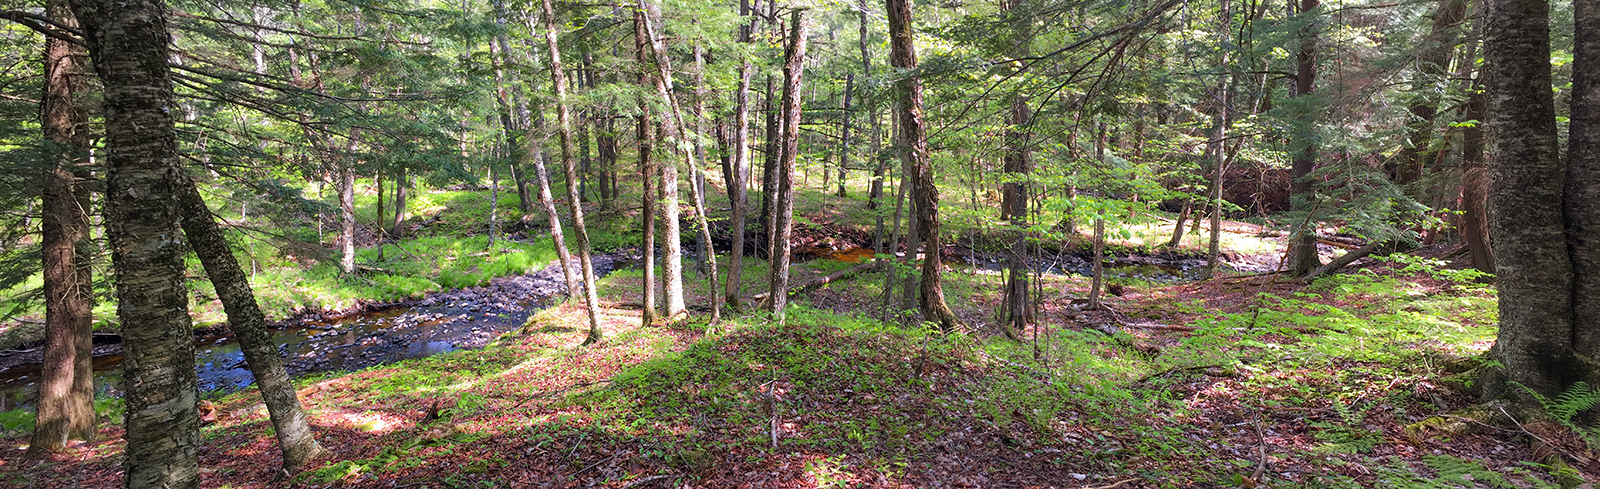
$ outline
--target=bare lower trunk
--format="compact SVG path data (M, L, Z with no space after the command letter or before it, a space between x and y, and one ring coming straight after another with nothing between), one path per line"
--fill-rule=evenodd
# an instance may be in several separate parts
M1102 290L1104 281L1104 218L1097 217L1094 222L1094 260L1092 266L1092 284L1088 299L1088 310L1099 310L1103 308L1101 301Z
M409 183L409 177L407 169L403 167L400 170L400 174L396 179L394 214L389 233L391 237L398 239L402 237L404 233L403 224L405 218Z
M750 136L749 123L749 100L750 78L754 68L753 63L747 59L741 64L740 77L736 99L736 113L733 148L734 152L732 164L734 176L728 187L732 212L730 231L732 240L729 271L726 287L726 302L735 310L741 310L741 297L740 288L743 269L743 257L746 246L746 217L748 213L746 186L750 164L749 140Z
M639 167L642 185L642 225L644 264L642 300L643 304L642 323L647 326L652 324L658 319L656 305L657 261L655 247L656 194L654 177L655 173L651 132L648 115L639 118L637 123Z
M1488 170L1485 160L1483 128L1479 124L1463 128L1462 150L1461 205L1463 209L1462 230L1463 238L1467 243L1473 266L1478 270L1488 273L1495 273L1495 261L1489 233L1489 221L1487 209L1488 183ZM1478 89L1469 98L1465 117L1470 120L1485 120L1485 109L1486 101L1482 91Z
M907 194L907 181L902 178L897 195L893 221L890 231L891 237L884 252L892 256L901 242L900 224L901 217ZM898 275L897 267L885 267L885 283L882 303L883 319L886 323L894 312L891 307ZM914 258L915 252L907 245L903 262L909 262Z
M1176 219L1172 237L1166 245L1169 248L1175 248L1181 245L1185 231L1185 224L1193 208L1193 201L1185 198L1180 212Z
M337 171L338 185L338 200L340 215L340 234L338 238L338 244L341 252L340 263L341 272L347 275L355 273L355 230L354 197L354 172L350 162L341 162Z

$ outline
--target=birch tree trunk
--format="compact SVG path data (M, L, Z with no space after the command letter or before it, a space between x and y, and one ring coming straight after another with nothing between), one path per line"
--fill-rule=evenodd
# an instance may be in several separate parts
M124 465L125 486L131 489L159 488L184 489L198 487L199 422L191 322L188 315L183 260L186 248L180 237L181 212L177 205L179 161L173 115L174 95L167 64L172 39L167 28L167 3L157 0L71 0L73 11L83 28L93 62L104 86L105 132L108 168L106 233L112 249L119 318L123 325L126 422Z

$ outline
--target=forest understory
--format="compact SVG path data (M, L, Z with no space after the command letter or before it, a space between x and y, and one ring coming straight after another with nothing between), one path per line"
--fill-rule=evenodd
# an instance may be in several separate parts
M952 265L945 275L947 295L967 334L950 334L882 318L884 274L879 267L798 295L782 325L757 312L732 313L711 326L698 311L687 321L640 325L641 268L626 267L600 279L602 343L581 347L587 325L581 303L560 302L479 350L462 350L344 373L316 374L296 381L318 439L333 452L300 474L283 474L266 414L253 387L203 404L202 487L1120 487L1573 487L1600 474L1600 463L1569 465L1561 460L1596 461L1582 434L1550 421L1515 421L1477 402L1467 373L1494 341L1494 291L1451 259L1453 248L1436 247L1374 260L1308 284L1263 272L1231 272L1209 280L1154 280L1108 273L1107 310L1084 311L1091 278L1074 274L1041 274L1037 324L1011 340L995 324L1001 277L982 266ZM110 418L94 441L51 456L26 455L26 432L13 431L0 452L0 482L11 487L114 487L122 484L122 429ZM794 270L796 284L860 265L862 232L831 204L813 202L795 248L818 251ZM1243 245L1228 256L1266 261L1284 241L1241 225L1228 232ZM750 257L743 281L750 294L764 290L765 263ZM706 284L699 276L686 281L688 302L704 311ZM976 229L965 243L946 249L951 262L972 251ZM1161 256L1134 239L1112 249ZM635 219L624 210L609 219Z

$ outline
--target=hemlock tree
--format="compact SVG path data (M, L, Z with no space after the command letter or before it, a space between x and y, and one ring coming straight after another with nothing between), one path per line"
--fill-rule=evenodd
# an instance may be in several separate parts
M923 118L923 89L919 77L902 74L896 82L896 98L899 115L903 161L909 173L907 177L912 183L916 217L916 232L926 249L922 272L919 299L919 308L925 321L935 322L943 331L954 331L960 325L945 301L941 281L942 266L940 230L938 215L938 190L935 185L927 148L926 123ZM893 67L903 71L916 69L917 65L911 14L910 0L886 0L891 49L890 62ZM915 250L908 247L907 256L914 256Z
M1530 391L1553 399L1578 381L1600 386L1600 39L1579 35L1575 40L1568 161L1562 162L1552 90L1548 2L1499 0L1490 2L1486 11L1485 69L1488 103L1486 129L1499 150L1490 165L1489 217L1494 244L1501 327L1490 357L1501 364L1485 378L1488 397L1513 396L1534 410L1539 407ZM1579 34L1600 29L1600 6L1591 1L1574 2L1575 30Z
M125 477L129 489L198 487L199 422L191 322L187 310L180 222L182 216L176 198L180 189L173 86L167 66L172 40L167 27L167 5L161 0L72 0L72 8L83 29L93 63L104 85L105 129L108 170L106 233L112 248L119 316L124 328L126 428Z
M43 173L41 232L46 341L38 396L36 426L28 449L33 452L64 450L67 439L93 439L96 421L93 406L92 350L93 296L89 258L93 253L90 237L89 194L85 185L91 178L87 157L90 144L89 112L80 102L89 77L84 48L70 41L49 36L46 40L44 90L40 105L41 124L47 144L47 165ZM65 0L51 0L45 9L48 17L65 28L78 26Z
M787 301L792 245L790 241L792 233L794 201L793 176L798 155L799 130L801 115L802 79L806 52L808 31L800 10L791 12L790 23L791 31L789 44L786 49L786 62L783 70L784 84L781 106L781 140L778 145L780 149L775 182L772 233L770 237L772 243L769 274L769 312L782 322Z

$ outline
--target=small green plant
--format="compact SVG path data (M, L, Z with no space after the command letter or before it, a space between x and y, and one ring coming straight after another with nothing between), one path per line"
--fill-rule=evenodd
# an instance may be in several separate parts
M1356 410L1352 405L1348 405L1336 398L1331 405L1340 418L1340 423L1316 422L1308 423L1313 427L1321 429L1313 434L1322 443L1314 450L1324 454L1339 453L1366 453L1376 446L1382 439L1382 435L1364 427L1365 412Z
M34 428L36 417L34 413L21 409L15 409L2 412L0 412L0 437L11 437L32 432Z
M1600 429L1580 427L1571 419L1577 414L1600 405L1600 388L1593 388L1583 381L1575 382L1554 399L1550 399L1520 383L1512 382L1512 384L1518 386L1540 403L1545 412L1551 419L1578 434L1592 447L1600 446Z

